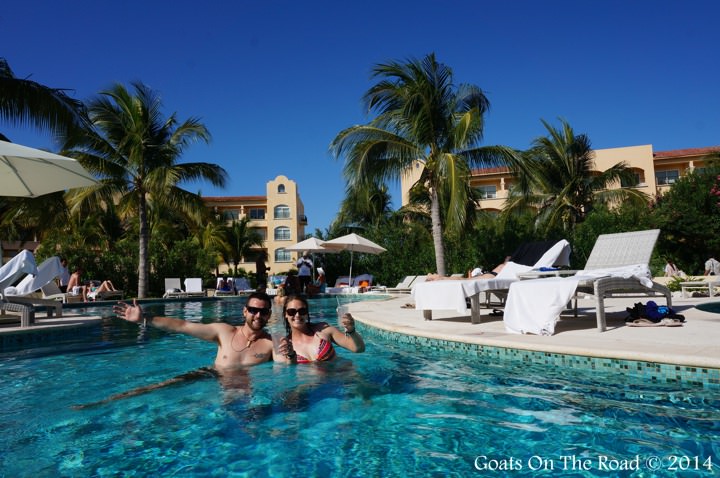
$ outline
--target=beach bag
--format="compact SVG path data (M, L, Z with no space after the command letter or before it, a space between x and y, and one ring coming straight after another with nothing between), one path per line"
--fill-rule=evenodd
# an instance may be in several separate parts
M635 303L633 308L625 308L629 315L626 319L626 322L633 321L637 319L644 318L656 323L661 321L666 318L674 319L684 323L685 318L682 314L677 314L674 310L666 306L660 306L654 301L649 301L645 304L641 303Z

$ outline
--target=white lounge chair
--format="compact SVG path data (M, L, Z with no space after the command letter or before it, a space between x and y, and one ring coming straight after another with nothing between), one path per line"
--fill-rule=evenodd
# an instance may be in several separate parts
M29 305L39 305L47 308L47 316L52 317L53 313L58 317L62 317L62 301L40 297L39 292L43 286L55 280L62 272L62 266L59 257L53 256L42 262L37 268L37 275L28 274L15 286L6 287L4 291L7 300L14 303Z
M351 287L350 280L350 276L339 276L336 280L334 287L326 287L326 293L331 294L338 294L349 293Z
M79 295L73 295L70 293L63 293L54 281L51 281L41 287L43 299L47 299L51 300L60 301L61 303L80 302L82 301L82 297Z
M37 275L37 268L34 256L30 251L23 250L0 268L0 314L7 312L20 312L20 327L28 327L34 322L35 312L33 305L10 302L5 299L4 290L28 274Z
M377 286L373 286L371 290L387 293L395 293L399 294L406 293L410 293L411 289L410 288L413 282L418 276L412 275L408 275L403 278L395 287Z
M180 278L164 278L165 292L162 298L177 298L186 297L185 292L182 288Z
M206 297L206 292L202 286L202 278L186 278L184 282L185 286L185 297Z
M517 333L534 333L542 335L553 335L555 324L561 313L572 298L593 298L595 302L597 329L601 332L606 330L604 299L614 297L665 297L668 307L672 305L671 291L665 286L652 281L648 265L660 231L656 229L651 230L599 235L584 269L570 277L527 280L511 284L504 316L507 331ZM575 316L577 316L577 302L575 302Z
M424 281L418 282L417 278L412 287L412 294L415 301L415 308L423 312L423 317L427 320L432 320L432 310L455 310L462 314L466 314L468 298L470 299L471 319L473 323L480 323L480 296L489 293L499 294L506 293L511 284L520 280L518 274L524 273L537 269L555 266L569 266L570 245L565 239L555 243L548 241L526 244L513 253L513 260L507 262L495 278L482 278L451 280Z

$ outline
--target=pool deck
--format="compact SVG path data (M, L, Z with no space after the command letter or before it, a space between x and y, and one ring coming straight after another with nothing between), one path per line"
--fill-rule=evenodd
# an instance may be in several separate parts
M579 301L579 316L575 319L571 313L565 313L557 325L555 336L520 335L506 333L501 316L488 316L490 310L482 309L482 323L472 325L469 314L461 315L454 311L433 311L433 321L424 321L421 311L402 306L415 303L410 295L393 295L387 300L355 302L349 305L349 309L358 321L369 326L396 333L479 345L562 354L641 361L720 369L720 314L705 312L696 308L697 304L720 301L720 297L708 298L691 298L673 297L673 309L687 318L683 327L629 327L624 324L626 314L625 308L645 299L606 299L608 330L601 333L597 331L593 302L586 300ZM38 334L92 326L101 322L101 318L74 316L71 309L66 309L62 318L47 318L43 311L36 312L36 323L27 328L9 325L0 326L0 337L9 334Z
M430 338L497 347L563 354L661 363L720 369L720 314L705 312L696 308L697 304L720 301L720 297L706 298L689 298L673 297L673 309L686 317L686 323L681 327L628 327L623 323L627 313L625 309L640 301L644 303L647 299L634 298L620 299L606 299L607 331L597 332L593 301L580 299L578 318L573 317L572 313L565 312L557 324L554 336L521 335L506 333L501 316L489 316L490 310L482 309L482 323L472 325L469 314L461 315L454 311L433 311L433 321L423 320L422 311L401 307L406 304L414 304L412 297L406 294L382 301L366 301L350 304L349 310L358 321L369 326L392 332Z

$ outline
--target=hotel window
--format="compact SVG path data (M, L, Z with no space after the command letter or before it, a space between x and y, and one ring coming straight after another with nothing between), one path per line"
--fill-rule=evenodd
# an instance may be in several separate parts
M259 208L251 208L249 211L249 218L252 220L264 220L265 218L265 209Z
M276 241L285 240L289 240L291 239L290 228L286 226L280 226L276 228L275 229L274 234L274 238Z
M281 249L276 249L274 255L274 262L291 262L291 252L284 249L285 248L279 248Z
M239 215L238 211L232 210L226 210L222 212L223 216L224 221L236 221L239 219Z
M251 231L258 234L262 239L264 242L267 238L267 233L265 229L263 228L251 228Z
M669 170L665 171L656 171L655 176L656 174L656 181L658 185L663 185L672 184L676 182L679 178L679 174L678 170Z
M497 189L495 185L484 185L476 187L476 189L480 195L481 199L491 199L497 197Z
M277 192L283 194L286 192L286 189L284 184L280 184L279 186L278 184Z
M629 181L623 178L621 180L621 187L634 187L639 186L641 182L639 173L633 173L633 177L631 181Z
M279 205L274 208L274 219L289 219L290 217L290 208L286 205Z

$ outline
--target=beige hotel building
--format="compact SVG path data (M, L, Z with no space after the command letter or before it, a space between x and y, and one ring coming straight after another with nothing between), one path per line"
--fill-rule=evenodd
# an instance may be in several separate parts
M635 146L594 150L595 155L594 162L598 172L606 170L622 160L629 165L635 173L636 183L628 186L640 189L651 197L664 194L677 179L694 169L703 168L709 155L720 153L720 146L654 152L651 145ZM501 211L514 179L506 167L474 169L471 179L471 185L480 191L482 198L478 207L484 210L497 212ZM408 204L408 190L419 177L423 165L419 161L413 170L401 180L402 204ZM616 184L617 188L627 186Z
M217 213L222 215L228 223L246 217L250 219L249 226L257 231L264 240L264 247L258 250L267 252L267 264L270 268L270 274L281 273L293 268L299 252L284 249L295 244L305 238L305 228L307 220L297 184L283 175L280 175L266 184L266 196L237 196L203 197L204 202ZM255 273L255 257L249 257L238 266L250 273ZM228 264L220 264L220 272L225 273L228 268Z

